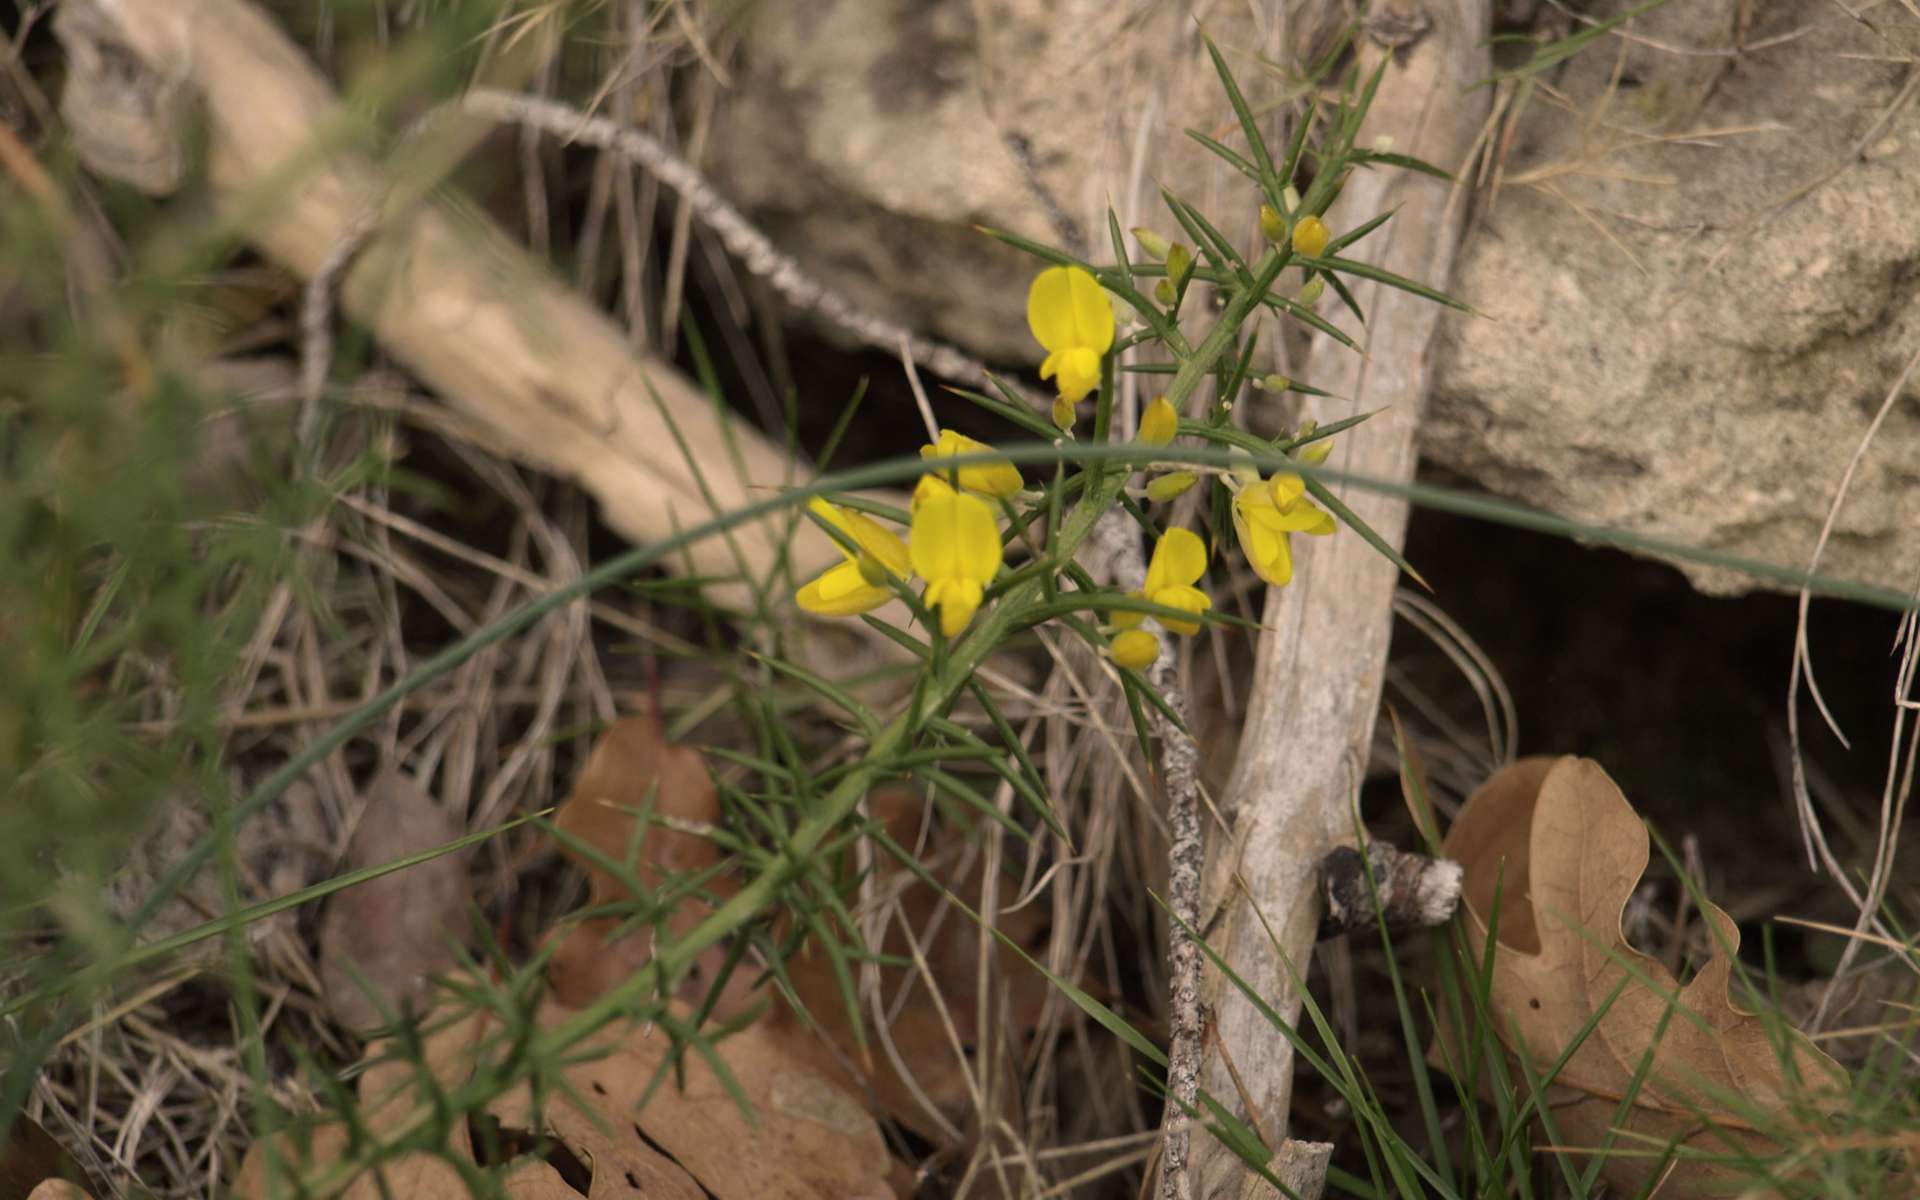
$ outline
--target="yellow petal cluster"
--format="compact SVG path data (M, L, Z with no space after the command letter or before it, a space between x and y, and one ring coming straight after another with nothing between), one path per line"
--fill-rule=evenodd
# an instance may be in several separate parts
M1156 544L1142 589L1130 594L1154 604L1198 614L1211 609L1211 599L1194 585L1205 571L1207 560L1206 545L1197 535L1186 529L1176 528L1167 531ZM1190 635L1198 632L1200 622L1161 617L1161 624L1175 634ZM1137 612L1120 612L1115 615L1114 624L1129 629L1139 624L1145 615Z
M1115 324L1111 303L1094 276L1077 267L1053 267L1041 272L1030 287L1027 310L1030 330L1048 354L1040 369L1041 380L1054 379L1061 398L1068 404L1076 404L1099 386L1101 360L1113 343Z
M908 547L892 532L859 512L843 509L817 497L809 502L810 511L850 538L860 548L857 554L835 541L846 560L797 590L796 600L802 609L819 615L841 617L869 612L894 596L890 588L868 577L876 574L883 582L885 575L872 570L873 563L902 578L912 571Z
M1127 629L1115 636L1112 640L1109 653L1112 659L1117 665L1134 670L1143 670L1150 666L1158 659L1161 649L1159 639L1152 632L1141 629Z
M1271 586L1286 586L1294 576L1289 536L1297 532L1320 537L1336 531L1331 516L1304 497L1304 483L1296 473L1282 472L1271 480L1250 482L1239 489L1232 500L1232 516L1240 544L1255 572Z
M948 638L963 631L982 602L984 589L1002 566L1003 549L992 507L976 496L955 490L943 480L931 474L922 478L913 499L910 544L911 568L928 581L924 601L939 611L942 630Z
M961 466L958 470L958 485L963 490L996 497L1012 496L1024 488L1024 480L1017 468L1006 462L986 462ZM921 446L920 451L921 458L931 462L943 457L948 458L992 452L991 446L951 430L941 430L937 444Z

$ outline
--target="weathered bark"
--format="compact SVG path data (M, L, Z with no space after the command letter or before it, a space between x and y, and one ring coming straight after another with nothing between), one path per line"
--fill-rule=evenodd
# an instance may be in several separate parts
M1242 978L1291 1022L1302 1005L1292 978L1306 975L1319 922L1318 869L1330 848L1353 839L1351 801L1360 783L1380 698L1397 570L1359 538L1345 533L1328 539L1296 539L1297 575L1291 587L1269 592L1251 702L1225 804L1233 834L1210 845L1206 900L1209 941ZM1394 54L1360 140L1390 135L1396 149L1453 170L1461 165L1487 111L1486 93L1471 86L1488 74L1486 0L1394 0L1376 5L1360 40L1365 67ZM1416 462L1415 436L1429 383L1430 347L1440 306L1380 285L1362 284L1353 289L1369 321L1360 329L1336 304L1323 307L1366 348L1365 359L1325 339L1317 340L1301 377L1376 416L1337 443L1330 467L1389 480L1409 480ZM1362 245L1367 260L1404 277L1445 287L1460 230L1460 208L1447 183L1407 171L1356 171L1328 219L1335 231L1393 209L1396 217ZM1218 1035L1265 1121L1270 1146L1284 1138L1294 1063L1290 1045L1223 976L1211 973L1206 991ZM1359 516L1396 545L1404 533L1406 502L1351 486L1335 488ZM1245 1172L1230 1151L1209 1140L1195 1147L1202 1196L1238 1196ZM1202 1085L1225 1104L1237 1105L1237 1089L1217 1051L1207 1060ZM1256 908L1279 938L1278 955Z

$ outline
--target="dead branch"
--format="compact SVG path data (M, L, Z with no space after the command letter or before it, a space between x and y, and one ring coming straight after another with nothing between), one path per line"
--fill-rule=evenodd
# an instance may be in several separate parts
M1210 942L1250 987L1292 1022L1302 1004L1295 983L1308 969L1319 923L1319 865L1331 848L1354 840L1353 798L1361 780L1380 697L1397 571L1358 537L1345 535L1300 546L1295 583L1268 595L1249 711L1224 806L1233 834L1210 847L1206 909ZM1361 140L1390 135L1397 150L1452 168L1462 162L1484 116L1486 93L1471 86L1489 72L1485 0L1393 1L1372 11L1397 16L1393 30L1422 29L1411 39L1370 22L1359 38L1363 71L1392 55ZM1430 302L1371 283L1353 289L1368 320L1363 330L1337 315L1367 351L1363 358L1325 339L1317 340L1302 377L1348 400L1349 412L1377 412L1360 431L1339 441L1332 466L1370 476L1406 481L1414 475L1415 435L1429 383L1429 347L1442 310ZM1371 262L1406 277L1445 287L1457 244L1460 215L1447 184L1413 172L1355 171L1328 220L1337 230L1390 210L1398 215L1365 244ZM1250 1087L1252 1103L1277 1127L1261 1130L1270 1145L1282 1145L1293 1071L1292 1047L1223 976L1213 973L1206 989L1220 1037ZM1248 1174L1231 1151L1211 1140L1195 1148L1202 1196L1237 1197ZM1381 534L1397 543L1403 534L1407 507L1398 499L1346 487L1342 498ZM1219 1054L1210 1054L1201 1084L1224 1101L1237 1093Z
M664 361L632 348L618 327L480 214L432 196L422 173L447 169L475 138L472 127L435 131L436 140L405 150L406 167L387 170L351 140L353 121L326 80L263 12L246 0L180 0L166 4L68 0L59 10L58 31L73 66L61 107L89 168L161 194L185 178L186 122L196 108L203 112L207 176L223 213L259 251L308 280L340 266L340 247L367 236L339 272L338 291L345 312L374 329L383 347L427 384L448 407L461 436L495 452L579 483L600 501L607 524L635 543L658 542L717 512L738 508L808 475L783 449L751 429L727 427L697 386ZM766 578L781 559L785 521L771 518L688 548L679 568L702 576ZM802 577L838 559L827 539L799 538L792 547L793 570ZM745 600L744 584L709 589L722 604Z

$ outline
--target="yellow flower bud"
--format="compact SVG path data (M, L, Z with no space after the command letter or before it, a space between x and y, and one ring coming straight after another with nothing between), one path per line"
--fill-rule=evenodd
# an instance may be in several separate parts
M1178 413L1163 394L1155 398L1141 417L1137 439L1144 445L1165 445L1173 439L1178 429Z
M1175 302L1177 296L1175 288L1171 280L1163 278L1155 285L1154 298L1163 305L1170 306Z
M1297 253L1311 257L1318 257L1330 241L1330 232L1320 217L1309 215L1300 219L1295 225L1292 232L1292 247Z
M1174 243L1170 248L1166 258L1166 266L1169 279L1176 288L1182 283L1190 272L1193 264L1192 254L1184 244Z
M1150 481L1147 486L1146 493L1149 500L1156 503L1164 503L1177 497L1193 487L1197 481L1197 476L1191 471L1177 471L1162 475Z
M1159 657L1161 650L1159 639L1151 632L1139 629L1129 629L1118 634L1113 638L1110 649L1110 656L1117 665L1132 670L1143 670L1152 665Z
M1168 256L1171 246L1167 239L1147 227L1135 227L1130 231L1143 251L1154 260L1164 262Z
M1058 396L1051 402L1051 419L1054 425L1064 433L1070 433L1076 418L1076 405L1062 396Z
M1297 303L1306 307L1311 307L1316 304L1324 293L1326 286L1324 277L1316 275L1298 292L1295 298Z
M1292 382L1288 376L1276 373L1271 373L1255 381L1255 386L1260 390L1278 393L1286 391L1292 386Z
M1292 214L1298 210L1301 203L1301 198L1297 189L1290 184L1283 189L1281 200L1285 213Z
M1324 463L1330 455L1332 448L1332 437L1327 437L1301 446L1293 455L1301 461L1315 465ZM1311 437L1317 428L1317 422L1311 421L1304 422L1296 436L1296 440Z
M1263 204L1259 211L1259 225L1264 238L1277 245L1286 239L1288 230L1285 218L1273 206Z

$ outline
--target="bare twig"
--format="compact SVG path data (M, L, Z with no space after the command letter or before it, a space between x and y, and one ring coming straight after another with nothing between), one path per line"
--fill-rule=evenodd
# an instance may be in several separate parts
M610 150L638 164L680 194L686 209L718 235L726 248L797 310L813 313L875 348L897 353L904 339L912 359L943 377L969 381L984 380L988 369L984 363L949 345L925 337L862 308L805 274L794 259L780 250L712 186L699 171L656 139L636 128L539 97L479 88L469 91L461 103L462 110L494 120L535 126L561 138Z

